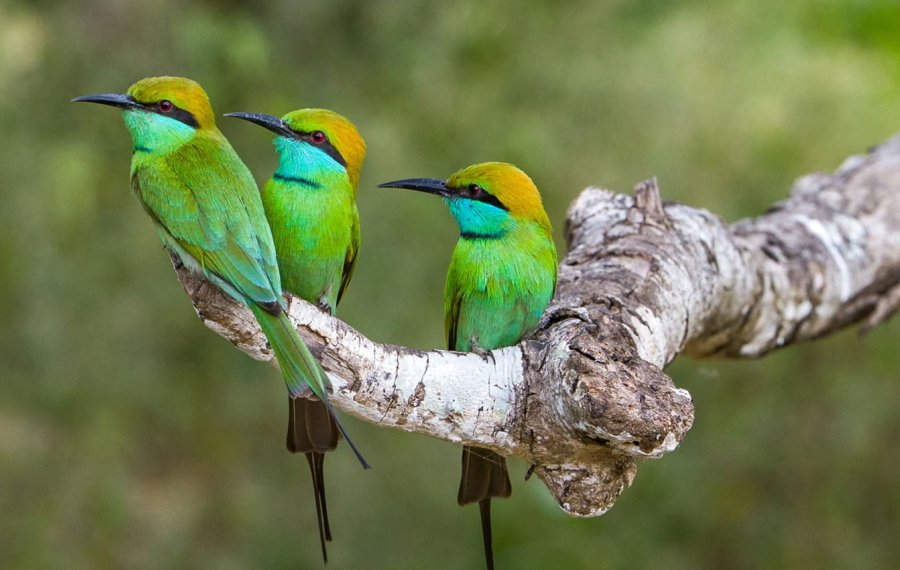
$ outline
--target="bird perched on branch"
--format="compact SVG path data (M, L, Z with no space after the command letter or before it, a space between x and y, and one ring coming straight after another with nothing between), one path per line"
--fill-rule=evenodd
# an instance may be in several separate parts
M283 288L333 314L352 277L360 244L359 216L356 204L357 186L366 151L365 142L348 119L332 111L321 109L299 109L279 118L259 113L229 113L225 115L243 119L267 128L276 134L274 142L279 159L278 168L262 189L262 202L271 228L280 268ZM323 465L325 453L334 450L338 443L339 433L333 418L322 401L289 398L289 421L287 435L287 449L293 453L304 452L309 464L313 485L323 559L327 561L326 541L331 540L324 483Z
M444 298L445 328L448 346L451 350L479 352L514 345L535 329L555 291L557 270L557 253L552 238L551 226L535 184L524 172L509 163L490 162L465 167L446 180L428 179L405 179L385 183L380 186L415 190L442 196L459 226L460 237L454 249L447 276ZM479 503L486 564L488 569L494 568L490 516L490 499L510 497L511 489L505 458L491 450L465 445L462 456L462 471L458 493L458 504Z
M152 220L166 248L178 256L188 269L202 275L232 298L249 306L274 352L292 400L314 397L324 405L329 415L365 468L369 466L344 431L328 398L330 380L301 339L286 314L275 247L256 184L250 172L217 127L208 97L199 84L189 79L174 77L153 77L139 80L124 94L111 93L77 97L72 101L97 103L120 108L126 126L132 137L131 186L142 206Z

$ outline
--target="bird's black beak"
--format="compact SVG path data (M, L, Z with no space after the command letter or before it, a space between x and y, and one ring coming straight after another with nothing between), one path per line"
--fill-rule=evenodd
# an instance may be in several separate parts
M444 197L449 197L452 193L451 189L447 186L446 180L419 178L414 179L406 179L393 181L380 184L378 188L397 188L414 190L437 195Z
M82 96L72 99L71 102L88 102L95 103L117 107L125 109L134 108L142 108L142 106L130 96L125 94L109 93L99 94Z
M233 117L245 120L261 126L279 135L290 137L296 136L296 133L280 118L265 114L259 113L253 113L235 112L223 114L227 117Z

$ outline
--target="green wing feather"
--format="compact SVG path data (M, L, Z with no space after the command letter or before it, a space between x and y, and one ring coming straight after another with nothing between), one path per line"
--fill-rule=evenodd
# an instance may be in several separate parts
M290 392L294 395L301 393L305 384L318 396L327 401L328 377L292 328L285 314L276 308L282 306L280 279L272 237L252 175L224 138L198 137L175 152L150 159L151 163L137 162L133 168L132 185L143 206L156 222L164 242L178 253L186 263L195 261L204 275L237 300L249 304L274 349Z
M351 221L351 240L347 250L344 262L340 287L337 297L336 305L339 304L344 293L352 278L356 265L360 243L360 230L358 210L354 202L352 206Z
M445 333L448 349L453 350L457 350L457 338L458 324L462 299L459 288L453 287L452 291L449 281L445 298Z
M137 168L133 178L133 185L145 208L169 236L198 262L205 273L209 271L225 281L244 297L241 301L251 301L265 305L281 301L280 278L270 231L262 208L252 176L228 144L223 141L211 141L200 137L175 152L158 158L155 168ZM223 187L222 181L230 181L230 187Z

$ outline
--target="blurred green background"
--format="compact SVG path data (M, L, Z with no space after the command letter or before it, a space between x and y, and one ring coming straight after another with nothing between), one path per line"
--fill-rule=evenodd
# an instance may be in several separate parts
M894 2L573 2L275 1L252 7L242 2L0 1L0 12L0 295L5 300L0 341L0 568L321 568L306 463L283 450L284 387L276 371L243 355L199 323L128 183L130 140L115 111L67 103L75 95L124 89L145 75L188 75L206 86L217 111L285 112L303 106L328 106L352 118L370 145L359 196L363 237L361 260L340 314L375 340L428 348L442 346L442 287L457 229L439 200L373 186L398 177L443 176L472 161L507 160L522 166L538 183L560 239L565 207L590 183L626 192L642 178L657 174L665 197L714 211L728 220L759 214L786 195L794 177L827 169L900 130L900 10ZM494 508L495 544L499 568L885 568L900 559L900 371L900 327L896 320L861 340L851 331L748 362L676 362L669 371L696 398L697 422L677 453L642 465L634 484L606 517L581 521L563 515L537 480L522 484L524 462L512 460L515 495ZM459 449L445 443L348 420L349 428L376 468L364 474L346 450L328 460L333 532L330 568L481 568L477 509L455 506ZM262 182L276 162L268 132L224 118L219 124Z

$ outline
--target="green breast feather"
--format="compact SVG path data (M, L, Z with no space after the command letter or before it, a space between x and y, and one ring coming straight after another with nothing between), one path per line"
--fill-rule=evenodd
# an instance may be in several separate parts
M498 240L460 239L454 251L447 279L445 294L445 325L449 349L468 351L475 345L486 350L513 345L537 326L541 315L554 294L556 278L556 252L553 243L541 233L524 226L520 231Z

